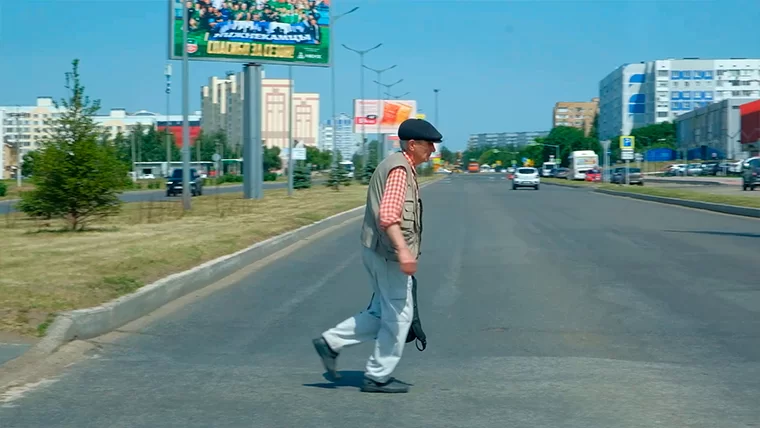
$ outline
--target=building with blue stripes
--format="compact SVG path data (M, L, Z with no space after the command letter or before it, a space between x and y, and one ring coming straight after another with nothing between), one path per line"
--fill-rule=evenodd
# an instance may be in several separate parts
M627 135L635 128L663 122L674 122L679 115L726 99L738 99L748 101L760 97L760 59L733 58L729 59L711 59L686 58L658 60L622 65L601 80L599 86L599 113L598 130L600 139L609 139L619 135Z

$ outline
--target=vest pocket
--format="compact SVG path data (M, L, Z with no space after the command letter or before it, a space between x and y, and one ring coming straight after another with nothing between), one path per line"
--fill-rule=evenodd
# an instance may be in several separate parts
M415 202L411 201L405 201L404 203L404 207L402 215L404 220L412 222L415 222L416 218L415 217Z

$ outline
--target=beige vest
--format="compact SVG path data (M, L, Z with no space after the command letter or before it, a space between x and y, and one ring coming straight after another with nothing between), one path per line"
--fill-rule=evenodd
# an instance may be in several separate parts
M388 236L379 226L379 208L389 172L394 168L401 166L405 168L407 172L406 194L402 216L401 229L407 245L412 253L419 257L421 245L422 223L422 207L419 192L412 167L402 153L398 152L390 155L378 165L370 179L367 197L364 220L361 235L362 245L375 251L383 257L389 260L398 261L396 252Z

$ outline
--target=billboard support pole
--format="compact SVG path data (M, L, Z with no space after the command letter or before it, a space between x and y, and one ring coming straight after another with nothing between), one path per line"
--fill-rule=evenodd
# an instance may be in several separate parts
M244 165L243 172L243 187L245 199L262 199L263 176L262 137L261 122L262 118L261 103L262 65L255 63L244 64L244 75L243 84L244 88L243 143L243 161Z
M183 186L182 190L183 208L186 212L191 209L190 178L190 157L189 134L189 65L188 51L189 10L185 7L183 10L183 33L182 56L182 82L183 80L182 95L183 133L182 155L183 171Z
M294 107L293 102L294 98L293 94L294 90L293 73L293 67L288 65L289 95L289 99L288 104L289 108L288 127L288 145L289 149L288 156L288 196L292 196L294 185L294 174L293 170L294 166L293 151L294 146L293 143L293 113ZM335 134L333 129L333 139Z

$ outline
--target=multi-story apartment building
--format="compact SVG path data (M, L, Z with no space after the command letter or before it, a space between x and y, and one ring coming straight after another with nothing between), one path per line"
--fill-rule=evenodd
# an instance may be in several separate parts
M549 131L537 131L535 132L514 132L492 133L483 133L470 135L467 145L468 149L487 146L513 146L517 148L533 143L536 138L544 137L548 136Z
M157 118L161 117L158 114L143 110L131 114L122 108L112 108L107 115L97 115L92 118L110 138L115 138L120 132L123 136L130 134L132 129L138 125L145 130L156 127Z
M594 97L590 102L557 102L554 107L552 119L553 127L562 126L569 126L584 130L585 136L589 135L593 126L594 120L598 113L599 97Z
M4 112L2 121L0 125L3 129L3 141L11 146L20 148L22 156L30 151L38 149L43 138L48 135L49 124L48 120L60 117L61 109L56 108L51 97L38 97L35 105L29 106L0 106L0 110Z
M320 124L320 137L318 143L318 150L332 150L334 142L334 127L327 122Z
M687 58L658 60L622 65L600 81L599 88L600 110L598 124L599 138L606 139L630 133L634 128L667 121L672 123L678 115L707 105L713 102L729 99L751 100L760 96L760 59L733 58L729 59L708 59Z
M229 73L225 78L211 77L208 85L201 88L202 117L201 127L206 131L223 130L230 144L240 148L243 142L244 82L244 73ZM262 78L262 137L267 147L288 148L289 111L291 83L288 79L276 79ZM293 119L293 137L297 142L316 147L320 136L319 117L319 93L300 93L294 92L292 109Z

